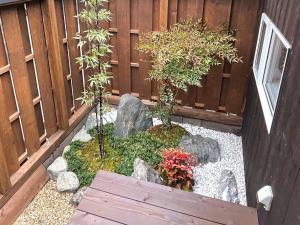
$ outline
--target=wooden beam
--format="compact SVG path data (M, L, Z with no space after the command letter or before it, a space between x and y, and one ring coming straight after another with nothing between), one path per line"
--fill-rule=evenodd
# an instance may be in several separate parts
M38 168L29 178L22 186L5 205L5 206L0 209L0 224L13 224L16 220L21 214L27 206L34 198L46 183L49 179L49 177L45 168L42 165L38 167Z
M4 154L2 144L0 139L0 194L5 194L11 187L10 178L7 166L7 163Z
M53 97L51 80L48 60L47 53L46 42L44 32L43 20L41 11L41 7L40 3L35 2L27 4L28 17L29 21L31 35L32 39L33 51L34 52L37 75L39 82L40 93L43 105L44 112L55 112L55 109ZM46 131L48 137L57 131L56 117L55 113L44 113L45 125Z
M4 156L5 162L7 166L9 174L13 174L20 167L19 165L17 152L14 133L13 132L9 119L8 113L5 106L6 106L4 96L4 90L3 88L1 78L0 80L0 105L2 106L0 112L0 116L1 120L0 125L0 139L2 150L2 152ZM1 161L0 164L2 164Z
M53 89L55 102L58 125L59 129L63 129L64 130L68 128L69 124L68 122L69 118L66 95L67 80L63 73L63 69L61 53L61 47L58 32L57 22L57 18L54 0L47 0L42 3L43 9L43 16L45 23L45 31L46 35L49 54L48 53L49 58L50 68L53 85Z
M37 122L34 108L32 100L32 93L30 85L29 75L26 64L25 59L24 43L22 41L22 34L20 26L19 17L18 13L16 8L11 8L11 7L1 11L2 23L8 52L8 56L10 60L11 70L15 87L17 99L21 117L22 117L22 124L24 133L25 143L29 155L31 155L38 150L40 146L38 130Z
M159 27L160 31L162 31L167 30L168 26L168 10L169 0L160 0L159 3Z
M69 50L70 58L70 68L71 72L72 82L74 96L75 102L74 100L75 108L76 110L80 108L81 106L81 101L75 100L82 96L83 88L83 84L81 70L79 69L79 65L77 64L75 60L80 54L79 50L77 47L77 42L78 42L74 37L76 36L77 30L77 19L75 18L76 12L76 8L75 1L71 0L66 0L68 1L64 1L64 5L66 21L67 38Z
M131 93L131 79L130 56L130 0L116 0L117 7L117 11L116 16L118 33L117 38L118 63L118 70L120 73L118 76L119 89L121 94Z
M180 116L197 119L215 122L220 123L227 125L241 126L243 121L242 117L236 115L223 113L219 112L209 111L204 110L190 107L182 106L176 106L175 109L174 115ZM116 105L118 105L121 97L114 95L107 97L109 104ZM144 104L145 104L151 108L155 106L155 102L147 100L142 100Z

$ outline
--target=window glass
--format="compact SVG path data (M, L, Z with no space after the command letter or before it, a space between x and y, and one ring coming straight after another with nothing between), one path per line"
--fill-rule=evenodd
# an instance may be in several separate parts
M259 96L267 127L269 133L270 132L274 116L276 105L280 90L280 87L289 50L291 46L288 41L280 31L278 28L265 13L263 13L261 23L253 65L253 70Z
M287 49L277 35L273 31L271 40L269 53L268 58L268 62L263 81L265 89L267 93L268 101L272 110L272 113L274 113L275 107L279 92L281 80L282 78L285 62L287 54Z

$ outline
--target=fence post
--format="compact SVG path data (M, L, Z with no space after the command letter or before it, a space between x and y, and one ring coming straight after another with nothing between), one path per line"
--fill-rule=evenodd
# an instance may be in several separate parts
M167 29L168 27L168 10L169 0L160 0L159 3L159 27L160 31L163 31Z
M45 34L47 41L48 52L49 62L52 80L53 85L54 101L55 99L56 112L58 124L59 129L66 130L69 126L69 117L67 104L66 93L67 77L64 77L63 70L62 60L61 55L61 47L59 37L58 33L57 18L54 0L46 0L43 4L43 16L45 23Z
M10 177L9 174L6 161L4 156L2 144L0 139L0 194L5 194L11 187Z

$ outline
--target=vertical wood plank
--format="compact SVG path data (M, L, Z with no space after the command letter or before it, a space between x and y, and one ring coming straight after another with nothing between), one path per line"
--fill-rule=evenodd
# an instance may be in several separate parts
M151 98L151 82L148 78L148 73L151 69L150 57L146 55L140 53L139 58L139 73L142 78L142 82L140 86L140 97L150 100ZM140 33L143 33L152 31L153 4L153 0L139 0L139 18L152 18L150 19L145 19L139 20L139 29Z
M39 149L40 145L39 136L37 128L37 122L33 105L29 77L25 60L25 53L23 48L22 39L22 35L19 22L17 10L14 8L7 8L1 11L2 23L7 46L8 54L9 60L10 58L11 69L15 86L17 99L22 120L25 142L29 155L31 155Z
M5 194L11 187L10 177L9 174L7 166L7 163L5 159L2 145L1 140L0 138L0 194Z
M119 74L118 78L119 88L120 94L131 93L131 79L130 56L130 0L116 0L116 10L117 10L116 14L118 34L117 35L117 40L118 62L118 68Z
M251 18L257 18L257 14L259 11L260 1L250 2L246 0L242 0L235 4L233 8L232 22L231 29L237 29L236 38L237 40L235 46L238 50L238 55L243 58L243 63L233 64L231 71L231 75L226 102L226 111L240 115L242 114L242 106L244 101L247 79L248 75L251 70L250 66L251 60L252 49L254 48L255 33L257 21L256 19L248 19Z
M73 92L75 101L75 107L76 111L81 106L81 102L77 100L75 100L82 96L83 88L83 84L82 79L81 72L78 65L75 60L79 55L79 52L77 46L77 42L75 38L77 31L77 20L75 16L77 14L76 11L76 6L74 0L65 0L64 3L65 9L66 23L67 37L69 50L70 60L71 73L73 88Z
M204 4L204 0L189 0L186 2L187 6L187 19L191 19L195 20L202 19L203 15ZM188 88L188 92L184 93L182 97L182 103L183 105L187 105L191 107L194 107L195 105L197 94L197 88L199 87L193 86L189 86Z
M47 42L49 54L49 59L51 75L52 79L55 104L56 108L56 112L58 124L59 129L67 129L69 125L69 119L66 95L66 88L67 82L66 78L63 73L63 69L61 57L61 46L58 34L57 20L54 0L47 0L41 4L43 4L43 14L46 37L48 38Z
M160 0L159 5L160 3L159 8L159 27L160 31L163 31L167 29L168 27L168 14L169 0Z
M207 23L209 29L215 30L225 25L228 27L230 19L232 0L208 0L205 4L204 18ZM206 82L204 90L205 99L204 100L205 107L206 109L218 111L220 100L222 84L223 76L223 69L224 63L222 60L222 64L213 68L209 73L206 78Z
M168 26L169 28L175 24L177 23L178 7L178 0L169 0L169 9L168 22Z
M9 117L5 106L4 91L1 80L0 78L0 103L1 107L0 114L1 121L0 124L0 139L2 150L2 152L7 163L7 168L10 175L14 173L20 167L19 165L17 151L15 141L15 139L11 125L9 121Z
M46 132L48 137L57 131L56 117L55 113L48 113L51 112L55 112L55 108L52 90L52 86L50 74L50 70L48 62L46 43L44 33L40 3L35 2L27 4L28 16L31 35L36 67L38 80L39 80L39 85L40 91L43 107L45 123Z

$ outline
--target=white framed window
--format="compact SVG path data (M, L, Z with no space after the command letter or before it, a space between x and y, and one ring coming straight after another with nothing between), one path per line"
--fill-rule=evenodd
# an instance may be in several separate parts
M272 124L277 101L288 54L291 47L289 43L283 35L276 26L264 12L262 16L256 49L255 54L253 65L253 70L255 78L259 96L261 103L265 119L268 132L270 132Z

